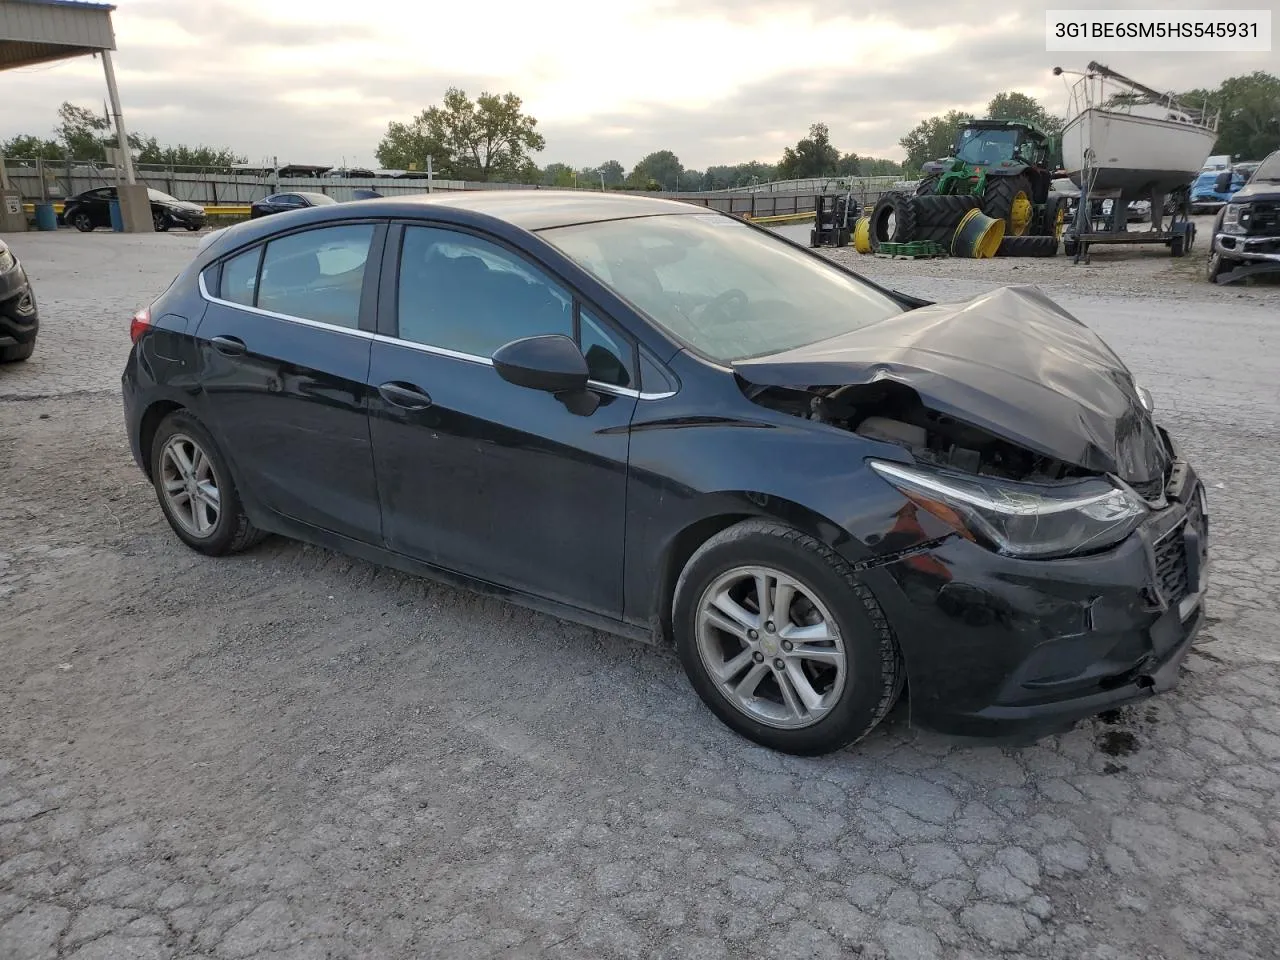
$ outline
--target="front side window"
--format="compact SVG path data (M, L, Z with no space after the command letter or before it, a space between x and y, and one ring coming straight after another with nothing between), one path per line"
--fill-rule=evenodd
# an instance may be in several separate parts
M400 262L398 301L399 336L406 340L487 359L503 344L526 337L549 334L573 335L573 298L548 276L518 256L490 241L451 230L412 226L405 229Z
M721 363L771 354L816 342L873 324L903 311L903 307L885 293L766 232L718 214L673 214L583 224L543 230L539 235L593 274L661 327L698 352Z
M374 231L373 224L351 224L315 229L269 241L265 248L255 304L258 308L294 317L355 329L358 325L360 304L365 268Z

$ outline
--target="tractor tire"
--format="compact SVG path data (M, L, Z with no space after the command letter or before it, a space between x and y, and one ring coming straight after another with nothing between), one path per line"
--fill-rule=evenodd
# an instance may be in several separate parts
M916 223L919 230L928 227L947 227L954 229L967 211L980 207L979 199L971 195L936 195L926 196L916 195L910 201L915 210Z
M1043 214L1039 224L1038 234L1042 236L1050 236L1060 240L1062 236L1069 218L1069 198L1061 195L1050 195L1047 199L1043 209Z
M983 213L987 216L1006 221L1006 236L1024 236L1031 231L1034 223L1033 186L1030 178L1025 175L1012 176L997 176L988 178L982 204Z
M933 195L940 180L940 175L934 174L925 177L920 180L917 185L914 192L916 196L920 196Z
M1059 244L1058 237L1042 236L1018 236L1012 237L1006 236L1001 242L995 256L1000 257L1052 257L1057 255Z
M891 192L884 195L876 204L870 219L870 244L873 252L878 252L882 243L905 243L916 239L917 226L914 206L911 197L904 193Z

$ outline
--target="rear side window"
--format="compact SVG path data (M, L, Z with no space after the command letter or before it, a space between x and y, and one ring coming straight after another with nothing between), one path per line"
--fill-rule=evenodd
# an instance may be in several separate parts
M259 246L228 260L223 265L220 288L221 299L247 306L254 306L259 262L263 248Z
M354 329L358 327L360 305L365 269L374 232L373 224L351 224L321 228L287 236L267 243L258 285L256 307L292 317Z

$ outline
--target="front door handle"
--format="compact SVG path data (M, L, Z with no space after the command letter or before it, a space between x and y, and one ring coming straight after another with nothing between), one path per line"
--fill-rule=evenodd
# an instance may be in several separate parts
M389 382L379 386L378 391L382 398L390 404L409 410L421 410L431 406L432 401L428 394L417 387L410 384Z
M210 341L214 347L218 352L228 356L237 356L244 355L247 349L245 343L238 338L229 336L214 336Z

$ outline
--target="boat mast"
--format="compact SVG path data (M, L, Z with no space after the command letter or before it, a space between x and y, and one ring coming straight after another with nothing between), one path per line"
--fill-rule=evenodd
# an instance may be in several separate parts
M1135 81L1096 62L1091 61L1088 66L1089 72L1115 81L1128 86L1135 91L1153 99L1157 102L1165 102L1182 111L1187 112L1169 93L1162 93Z

